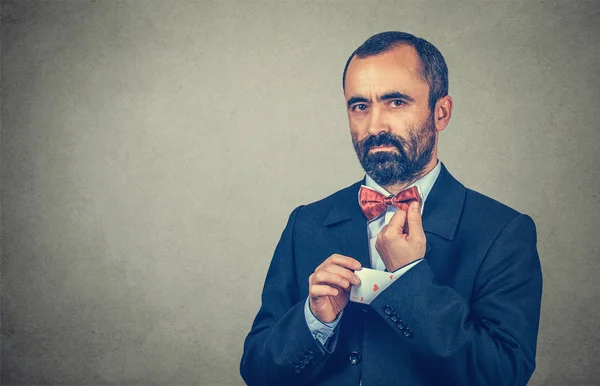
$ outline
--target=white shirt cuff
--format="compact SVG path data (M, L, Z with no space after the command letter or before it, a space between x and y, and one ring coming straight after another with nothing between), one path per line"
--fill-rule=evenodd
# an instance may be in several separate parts
M319 320L315 317L310 309L308 297L306 300L304 309L305 319L309 329L313 335L313 337L317 340L324 346L329 338L334 335L335 331L334 330L340 321L341 315L334 321L330 323L324 323Z
M393 272L393 273L397 275L396 278L397 279L419 263L425 259L423 258L416 260L400 268Z

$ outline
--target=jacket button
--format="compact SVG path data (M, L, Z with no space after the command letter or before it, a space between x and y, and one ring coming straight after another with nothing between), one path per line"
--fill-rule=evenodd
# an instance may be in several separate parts
M312 351L308 351L308 357L310 360L314 360L315 358L315 356L313 352Z
M406 325L404 321L400 320L397 325L397 326L400 330L404 330L406 327Z
M301 373L302 369L301 370L300 366L296 365L294 367L294 371L299 374Z
M412 336L413 334L412 330L410 328L406 328L404 331L404 335L408 338Z
M399 318L399 316L395 313L391 315L390 314L391 321L395 323L398 322Z
M387 305L384 308L384 313L388 315L392 314L394 310L393 309L391 306Z
M349 361L352 365L356 365L361 362L362 358L362 356L357 352L355 351L351 352L351 353L349 357Z

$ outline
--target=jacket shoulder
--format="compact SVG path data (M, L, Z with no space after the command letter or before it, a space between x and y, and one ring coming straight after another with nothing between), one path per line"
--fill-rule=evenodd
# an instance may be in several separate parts
M513 218L521 214L521 213L505 204L494 199L488 196L466 187L466 199L465 203L466 209L473 209L478 210L480 214L496 215L496 216Z
M512 208L507 205L474 190L467 188L463 213L463 223L470 224L480 231L492 235L498 235L508 224L517 219L529 223L534 227L533 220L528 216Z
M322 225L329 214L334 210L355 210L357 207L360 211L358 204L358 192L363 182L362 180L349 186L339 190L320 200L301 206L298 211L296 221L304 223L308 222Z

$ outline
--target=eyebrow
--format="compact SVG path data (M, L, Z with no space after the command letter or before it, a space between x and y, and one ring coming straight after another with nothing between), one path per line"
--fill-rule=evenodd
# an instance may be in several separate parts
M359 103L367 103L370 101L366 98L357 96L352 96L347 102L347 106L349 107L354 104Z
M408 102L414 102L414 98L410 97L410 96L397 91L384 94L377 99L380 101L386 101L396 99L400 99L404 100ZM354 104L359 103L367 103L371 101L365 97L357 96L352 96L347 102L347 106L349 107Z
M400 99L404 100L408 102L414 102L414 99L408 95L396 91L394 92L387 93L378 98L381 101L383 101L395 99Z

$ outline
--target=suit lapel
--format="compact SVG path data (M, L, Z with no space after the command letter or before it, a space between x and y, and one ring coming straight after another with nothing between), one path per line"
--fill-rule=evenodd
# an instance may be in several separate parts
M455 234L459 223L462 212L466 194L466 188L449 173L442 162L440 173L431 191L428 196L424 207L423 220L423 228L426 233L432 233L442 237L448 240L453 240Z
M358 194L360 187L364 182L363 180L347 188L340 192L340 197L334 201L329 213L325 219L324 224L332 233L334 239L337 240L337 245L341 254L354 258L360 262L362 266L367 268L371 266L368 245L367 221L358 204Z

